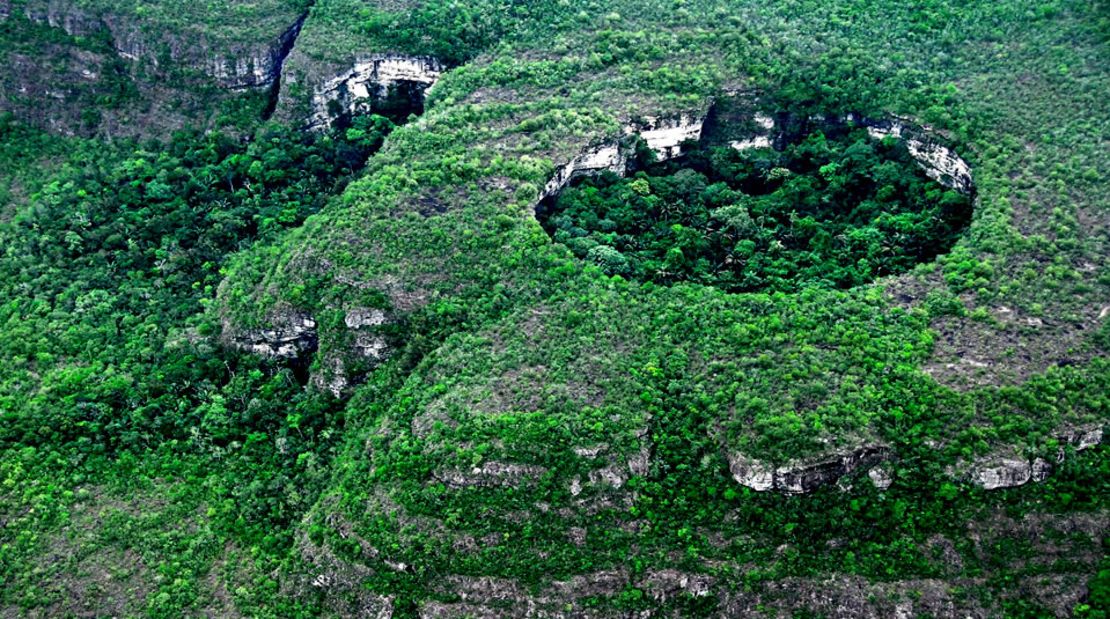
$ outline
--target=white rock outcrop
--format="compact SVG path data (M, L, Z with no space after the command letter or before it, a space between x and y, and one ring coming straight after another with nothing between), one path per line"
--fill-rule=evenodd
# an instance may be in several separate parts
M316 321L307 314L299 312L289 312L274 316L268 328L253 329L231 335L229 339L231 344L238 348L266 357L289 360L299 359L316 350L318 342ZM225 324L225 334L230 331Z
M1054 464L1042 458L1038 457L1031 461L1018 458L1006 457L988 457L977 462L973 472L972 482L984 489L989 490L1018 487L1030 482L1041 482L1048 478L1054 468Z
M893 474L889 466L881 464L874 467L868 471L868 477L876 488L880 490L888 489L893 484Z
M756 113L752 118L753 122L759 129L762 134L758 134L746 139L730 141L729 146L736 150L746 150L760 148L769 148L773 147L772 132L775 126L775 122L773 118L761 113Z
M970 193L974 187L969 164L949 148L938 141L927 128L913 126L907 122L897 119L882 121L872 121L864 119L863 123L867 126L868 133L872 138L879 139L890 137L904 140L908 151L913 158L929 177L945 186L963 193Z
M345 326L350 329L359 329L368 326L378 326L386 323L386 316L385 312L379 309L371 308L367 309L363 308L359 308L348 311L344 319Z
M605 170L622 175L626 172L629 158L629 154L616 144L604 144L580 154L567 163L559 167L543 189L540 196L541 199L556 195L560 191L575 177L582 174L595 173Z
M313 128L327 128L338 116L370 111L370 102L387 97L390 89L403 85L411 86L423 96L429 88L437 82L444 70L443 65L434 57L391 54L376 54L358 58L349 70L325 82L316 88L311 101L312 111L308 125Z
M760 492L775 489L775 468L764 461L748 458L739 454L730 454L728 459L730 472L737 483L744 486Z
M682 144L688 141L700 139L705 121L705 115L682 114L675 117L658 117L650 116L628 122L622 129L622 136L640 136L661 161L682 155ZM566 187L573 178L606 170L622 176L627 173L632 154L626 141L608 142L589 148L558 168L541 192L540 200L553 196Z
M998 457L983 460L978 463L973 474L974 483L987 490L1016 487L1023 485L1032 479L1032 469L1030 461L1014 458Z
M762 148L771 148L773 144L770 137L766 136L756 136L749 139L732 141L730 143L731 148L742 151L743 150Z
M1093 447L1102 443L1104 436L1104 430L1102 424L1092 427L1075 429L1065 432L1060 436L1061 440L1075 447L1077 451L1081 451Z
M809 125L838 125L846 124L865 127L872 138L881 139L888 137L904 141L911 156L929 177L945 186L963 193L971 193L974 189L970 165L950 148L941 142L928 127L918 126L908 120L894 117L883 120L874 120L850 113L842 119L827 120L816 117L809 118ZM782 132L777 132L774 118L757 112L752 118L757 129L744 139L729 141L732 149L743 150L762 148L771 148Z
M384 335L375 332L374 328L387 323L387 317L385 312L379 309L360 309L350 310L346 315L344 321L347 328L356 332L354 344L355 351L364 358L375 361L381 361L387 356L389 345Z
M682 154L682 143L689 141L698 141L701 137L705 120L704 116L699 117L682 113L678 118L644 117L641 121L630 123L623 128L624 135L639 135L654 152L660 160L666 160Z
M1030 482L1041 482L1049 477L1057 465L1063 462L1067 454L1066 447L1059 447L1054 458L1048 459L1036 457L1031 460L1013 454L1001 453L993 453L975 460L971 465L958 466L949 473L955 475L956 471L963 470L972 483L986 490L991 490L1018 487ZM1057 436L1060 443L1071 446L1078 452L1101 444L1103 437L1103 425L1096 426L1067 430Z
M795 462L777 467L766 461L750 458L738 453L729 453L728 458L730 472L737 483L759 492L773 490L789 494L804 494L836 481L857 469L878 464L888 457L888 448L876 445L868 445L849 452L834 455L830 458L814 462Z

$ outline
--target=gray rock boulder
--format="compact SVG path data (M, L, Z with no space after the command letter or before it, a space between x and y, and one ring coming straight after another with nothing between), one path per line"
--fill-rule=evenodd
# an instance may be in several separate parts
M728 454L730 472L737 483L757 491L773 490L788 494L802 494L812 492L823 486L837 482L841 478L858 469L878 464L889 457L889 449L878 445L867 445L854 450L832 455L824 459L809 461L797 461L778 466L766 461L750 458L738 453Z
M225 340L231 346L266 357L287 360L303 359L316 350L318 345L317 325L315 319L306 313L295 311L289 311L275 314L267 327L243 330L233 330L226 323L224 328Z
M965 475L976 485L987 490L991 490L1018 487L1030 482L1041 482L1049 477L1057 465L1063 462L1067 454L1066 448L1060 447L1053 458L1037 457L1030 459L1013 454L998 452L979 458L969 465L957 466L957 470L966 470ZM1060 433L1057 438L1060 443L1071 446L1078 452L1101 444L1103 436L1103 427L1100 425L1069 429Z

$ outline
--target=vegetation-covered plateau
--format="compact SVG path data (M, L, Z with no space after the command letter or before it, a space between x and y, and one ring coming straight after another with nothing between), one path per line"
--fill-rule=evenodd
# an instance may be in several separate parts
M778 0L270 0L174 3L163 0L0 0L0 617L1106 617L1110 607L1110 464L1103 438L1110 411L1110 15L1102 0Z

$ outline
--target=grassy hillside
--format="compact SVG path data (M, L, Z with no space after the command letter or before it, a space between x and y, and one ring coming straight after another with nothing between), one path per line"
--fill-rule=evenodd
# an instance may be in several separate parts
M1106 616L1107 457L1100 435L1110 415L1110 195L1109 18L1098 1L985 2L623 0L441 3L318 0L293 48L289 70L329 76L363 53L436 55L451 68L429 92L424 115L398 128L377 117L319 136L257 119L258 95L232 96L224 133L180 132L147 142L58 137L0 118L0 319L6 334L0 350L0 615L235 616L683 616ZM619 141L630 122L699 115L729 96L752 96L765 114L901 116L928 126L970 162L976 187L971 222L935 259L855 287L810 280L764 290L633 276L597 265L570 240L607 227L549 237L534 210L555 170L592 148ZM79 10L125 12L176 36L206 38L232 48L308 7L294 2L175 5L89 2ZM749 463L800 471L863 452L882 456L804 494L753 490L735 479ZM293 361L259 357L229 344L292 319L313 321L315 353ZM117 63L101 42L73 38L41 25L20 41L0 23L3 53L36 59L61 46ZM1052 468L1043 481L986 491L977 472L1038 457ZM361 317L380 315L384 356L370 355ZM109 115L115 100L66 95L74 106ZM790 243L796 216L781 214L778 243Z

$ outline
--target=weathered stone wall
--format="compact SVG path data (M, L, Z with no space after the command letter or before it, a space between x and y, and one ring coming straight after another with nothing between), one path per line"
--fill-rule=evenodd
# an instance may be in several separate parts
M681 145L688 141L698 141L701 137L706 114L685 113L675 117L648 117L628 121L622 129L623 137L640 136L661 161L682 155ZM630 140L617 140L600 144L590 148L563 164L557 165L556 172L546 184L541 193L540 200L555 196L576 177L606 170L621 175L626 174L632 153Z
M940 183L963 193L972 193L974 189L970 166L927 128L918 126L904 119L873 120L849 114L844 120L810 119L817 124L836 122L839 126L856 125L865 127L874 138L890 137L905 140L910 154L929 176ZM681 144L689 140L700 141L705 137L707 117L713 113L712 109L707 113L685 113L675 117L648 117L628 122L622 131L625 136L639 135L656 154L661 161L681 155ZM559 164L554 175L545 186L540 199L554 196L576 176L608 170L622 175L627 172L629 153L619 142L607 142L588 149L564 164ZM756 111L742 121L753 128L736 139L727 140L727 144L737 150L781 146L784 142L784 130L773 117Z
M825 485L836 482L841 478L858 469L872 466L889 457L890 453L888 449L877 445L870 445L827 458L811 462L799 462L778 466L736 453L730 453L728 457L730 472L737 483L757 491L773 490L789 494L801 494L811 492Z
M282 62L289 51L307 15L299 16L280 32L274 32L270 41L238 43L227 49L217 49L203 37L192 37L188 32L170 33L153 28L133 15L122 13L93 14L66 0L34 0L25 7L25 15L32 21L60 29L73 36L91 36L102 31L106 32L118 56L133 62L143 62L158 68L164 52L176 67L196 70L214 79L221 87L235 89L270 87L280 76Z
M870 136L876 139L890 137L904 141L911 156L929 177L945 186L965 194L974 193L974 185L970 165L930 128L915 124L911 120L892 116L882 119L867 118L856 114L849 114L842 118L811 118L801 124L808 131L815 129L842 130L853 126L866 128ZM752 118L755 129L740 139L729 140L729 146L739 150L758 148L781 147L786 142L787 128L770 116L756 112Z
M870 136L877 139L889 137L904 140L910 154L930 178L952 189L968 194L974 192L974 185L969 164L943 143L927 128L915 125L904 119L890 118L885 120L862 119L859 123L866 127Z
M318 342L317 324L314 318L302 312L290 311L277 314L272 318L269 327L243 331L234 331L226 325L224 331L226 342L238 348L265 357L288 360L302 359L316 350Z
M337 117L370 111L372 102L387 97L391 88L408 85L422 98L427 90L438 81L444 70L443 65L435 58L424 56L410 56L395 54L372 54L357 59L349 69L313 87L311 102L311 114L307 124L312 128L327 128ZM278 105L292 105L280 101Z

